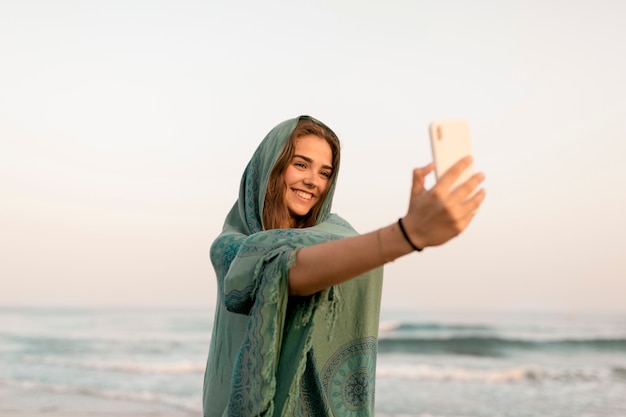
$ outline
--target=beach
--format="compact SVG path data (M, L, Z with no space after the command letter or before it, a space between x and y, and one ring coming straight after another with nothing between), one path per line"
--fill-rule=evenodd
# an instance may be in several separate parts
M623 417L626 412L626 316L622 314L605 315L544 313L469 313L383 310L379 336L376 381L376 416L381 417L571 417L584 416ZM212 309L157 309L0 308L0 417L188 417L202 415L202 384L212 325Z

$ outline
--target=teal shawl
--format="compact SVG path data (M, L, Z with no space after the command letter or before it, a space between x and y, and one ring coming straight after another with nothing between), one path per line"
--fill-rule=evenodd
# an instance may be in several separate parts
M298 416L374 416L374 396L377 337L382 281L382 268L376 269L343 284L321 291L310 297L288 297L288 272L300 248L358 234L350 224L330 211L337 175L331 184L316 225L310 228L262 230L262 214L266 187L271 170L300 117L283 122L275 127L260 144L246 168L240 184L239 198L227 216L221 233L212 244L210 253L218 284L218 294L211 342L204 383L203 404L205 417ZM321 123L307 116L300 116Z

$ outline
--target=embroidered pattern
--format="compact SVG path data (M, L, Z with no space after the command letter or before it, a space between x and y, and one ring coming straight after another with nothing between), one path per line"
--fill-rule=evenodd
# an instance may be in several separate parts
M335 417L362 417L374 415L375 362L376 362L377 341L375 337L366 337L348 343L341 347L328 361L321 374L321 382Z

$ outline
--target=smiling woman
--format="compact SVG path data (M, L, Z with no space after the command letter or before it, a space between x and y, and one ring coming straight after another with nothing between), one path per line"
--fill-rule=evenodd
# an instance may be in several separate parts
M417 244L420 248L444 243L464 230L485 196L482 190L468 198L484 178L478 173L456 189L450 187L471 161L467 159L457 163L430 191L424 188L424 178L432 169L432 165L415 170L408 214L398 222L360 236L348 222L330 211L339 165L339 139L326 125L306 115L283 122L272 129L256 150L242 177L238 199L226 218L222 232L211 245L211 258L218 282L218 297L204 386L204 415L213 417L234 416L369 416L374 414L375 367L382 282L382 265L414 250Z

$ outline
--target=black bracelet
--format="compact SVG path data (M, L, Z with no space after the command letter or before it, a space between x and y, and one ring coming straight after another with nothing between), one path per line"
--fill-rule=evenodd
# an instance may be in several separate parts
M408 242L415 251L421 252L423 249L424 248L420 248L413 244L413 243L410 239L404 227L402 222L402 218L399 218L398 221L399 226L402 233L407 242Z

